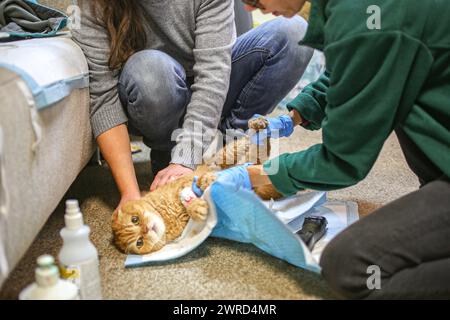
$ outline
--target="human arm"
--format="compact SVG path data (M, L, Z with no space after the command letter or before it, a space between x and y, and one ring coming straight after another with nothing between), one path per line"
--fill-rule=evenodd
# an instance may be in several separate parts
M422 43L401 33L393 32L381 36L373 33L350 37L328 47L326 51L330 72L330 85L327 91L325 113L322 120L323 142L304 151L291 154L286 154L264 164L265 172L278 164L278 171L268 176L279 192L287 195L293 194L299 190L307 188L319 190L332 190L354 185L365 177L373 165L386 139L412 105L425 80L432 62L432 56Z
M118 73L110 69L109 64L110 45L107 31L94 16L89 3L85 0L82 4L83 16L80 29L72 30L73 39L80 47L84 53L89 67L90 81L90 117L93 133L103 155L109 166L121 196L121 204L128 200L141 198L131 156L130 141L126 125L127 119L122 108L117 91Z
M98 137L97 141L101 151L110 168L115 181L121 196L119 207L125 202L129 200L135 200L140 198L140 192L131 155L130 141L127 129L125 125L120 125L105 132Z
M91 124L94 136L97 139L100 134L115 127L127 122L127 118L120 102L118 91L118 82L119 70L111 70L109 66L110 48L110 42L108 32L91 10L91 1L81 1L82 16L80 29L72 29L72 38L80 47L85 55L89 70L90 116Z
M173 150L172 163L181 165L193 169L202 162L203 153L212 141L217 129L228 89L231 69L231 50L235 39L234 14L232 0L203 0L198 11L196 19L195 44L193 51L195 62L193 69L194 73L194 82L191 87L192 95L190 103L188 104L183 124L183 131L176 137L177 144Z
M321 128L323 119L325 118L325 110L327 103L327 93L329 85L329 78L330 74L327 71L321 75L318 80L305 87L302 91L295 99L288 103L287 108L292 112L296 112L301 116L302 120L301 125L305 128L311 130L317 130Z

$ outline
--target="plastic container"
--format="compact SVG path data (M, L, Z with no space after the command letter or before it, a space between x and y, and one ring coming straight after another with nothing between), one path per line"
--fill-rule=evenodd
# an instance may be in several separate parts
M63 240L63 246L59 254L59 259L61 266L61 274L63 278L72 282L79 288L80 296L81 300L97 300L102 299L98 254L96 249L89 238L90 228L83 223L83 217L77 200L68 200L66 203L65 226L60 233Z
M78 287L69 281L61 280L60 277L59 270L55 264L54 257L45 254L37 259L38 266L35 272L36 283L32 284L24 289L19 296L19 300L79 300Z

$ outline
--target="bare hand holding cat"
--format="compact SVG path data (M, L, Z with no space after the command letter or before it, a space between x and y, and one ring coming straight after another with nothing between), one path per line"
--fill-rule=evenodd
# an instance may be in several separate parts
M115 211L118 211L126 202L134 200L138 200L141 198L141 194L140 193L136 193L134 194L126 194L122 196L120 202L117 207Z
M193 170L189 168L183 166L179 164L170 164L168 167L160 171L154 179L149 191L153 191L162 186L181 177L188 175L193 173Z

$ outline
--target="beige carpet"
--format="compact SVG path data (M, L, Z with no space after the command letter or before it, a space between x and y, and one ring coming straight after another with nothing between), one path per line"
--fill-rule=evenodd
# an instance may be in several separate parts
M92 239L99 250L104 298L110 299L324 299L336 298L318 275L299 269L266 254L250 245L210 238L194 252L175 262L133 269L125 269L123 264L125 256L117 251L111 243L110 224L110 214L118 202L118 195L108 169L90 166L84 170L69 191L66 198L79 198L86 221L92 228ZM417 188L418 184L416 179L407 168L396 139L393 135L386 143L381 155L369 177L357 186L330 194L330 198L357 201L363 215L388 202ZM33 273L36 257L45 253L56 255L61 245L59 231L63 226L64 203L61 202L25 256L11 275L0 293L0 298L14 299L25 285L33 281ZM295 151L320 142L320 132L307 132L299 127L291 140L282 140L282 151ZM140 162L136 164L141 188L148 188L151 178L149 162Z
M92 239L99 250L104 298L112 299L318 299L335 297L320 277L309 272L299 269L265 254L252 246L218 239L209 239L193 253L173 263L135 269L125 269L123 265L125 256L119 253L111 244L110 225L110 214L118 202L118 195L108 169L97 167L87 167L69 191L65 198L76 198L80 200L86 221L92 228ZM407 168L395 137L390 137L379 159L369 177L357 186L341 191L330 193L330 198L342 200L353 200L358 202L361 214L367 214L381 205L409 192L418 187L418 182ZM56 255L61 245L59 230L63 227L64 201L62 201L15 270L0 292L0 298L15 299L22 288L33 281L36 257L45 253ZM299 150L320 142L320 133L297 129L295 137L283 141L282 148L284 152ZM148 188L151 179L149 162L137 164L137 170L142 188ZM70 1L66 0L45 0L44 3L58 7L64 11Z

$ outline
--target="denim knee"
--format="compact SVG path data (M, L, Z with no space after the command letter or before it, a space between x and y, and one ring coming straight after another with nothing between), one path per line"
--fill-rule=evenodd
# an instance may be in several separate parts
M297 16L291 19L281 18L277 18L262 25L263 40L268 42L264 45L270 51L270 57L266 62L266 66L276 65L280 73L284 74L284 84L291 89L296 85L305 71L314 53L313 49L308 47L302 46L299 43L305 36L308 24L302 17Z
M177 129L190 99L190 90L187 85L185 72L182 66L170 56L160 51L154 50L145 50L137 53L130 57L122 70L119 81L119 92L121 100L127 112L131 125L137 129L147 140L157 145L167 142L170 138L173 130Z
M311 48L299 45L299 43L305 36L308 25L306 21L301 16L296 16L290 19L284 18L277 18L263 25L263 29L270 36L266 39L269 40L269 47L272 58L276 61L283 59L288 69L292 71L290 74L303 73L313 54L314 50Z

